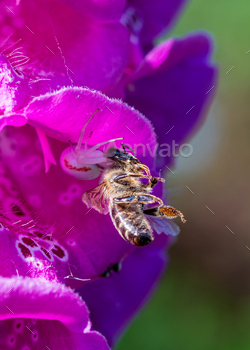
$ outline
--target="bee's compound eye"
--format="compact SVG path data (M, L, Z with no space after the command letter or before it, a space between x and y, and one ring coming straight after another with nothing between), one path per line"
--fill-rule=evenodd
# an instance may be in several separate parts
M142 234L136 235L133 239L133 243L137 246L141 246L139 247L147 245L151 242L153 241L153 237L151 235L140 233Z
M74 152L72 148L73 147L67 147L62 153L60 159L60 164L64 172L80 180L91 180L96 178L100 175L101 171L97 166L96 164L78 164L77 161L77 157Z
M115 148L109 148L107 151L106 156L109 158L111 158L117 154L117 152L120 152Z

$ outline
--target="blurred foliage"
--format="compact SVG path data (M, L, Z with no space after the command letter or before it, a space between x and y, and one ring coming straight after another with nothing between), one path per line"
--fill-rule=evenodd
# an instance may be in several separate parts
M249 153L250 135L250 52L246 54L250 49L249 30L250 2L246 0L237 1L233 0L193 0L187 6L172 32L168 36L184 36L193 31L202 30L210 32L215 44L214 59L220 70L219 84L213 110L219 105L219 111L215 112L213 118L220 122L223 130L220 136L220 143L213 157L213 164L202 173L196 170L191 174L175 172L175 176L169 179L170 188L177 187L180 194L170 202L184 212L188 222L182 229L178 242L170 249L171 263L164 280L150 303L133 323L118 345L117 350L133 349L154 350L197 350L225 350L248 350L250 346L250 295L250 253L246 248L247 244L250 248L249 225L250 188L249 184L250 170ZM193 196L185 191L186 184L198 195ZM212 215L204 206L209 206L216 214ZM234 236L225 228L226 224L234 231ZM209 132L205 125L201 132ZM233 65L231 73L225 74ZM201 155L206 156L201 147ZM187 162L191 163L193 155Z
M215 349L226 350L248 350L250 342L249 322L250 320L250 301L243 298L235 298L216 286L194 266L184 266L172 260L167 274L161 284L161 286L154 296L149 305L138 317L123 338L117 348L117 350L133 349L154 350L211 350Z
M250 65L250 51L246 56L246 52L250 49L249 34L250 26L249 22L250 4L248 0L239 0L241 1L229 0L225 1L221 0L212 0L208 1L202 0L193 0L187 5L186 9L177 24L173 29L169 36L183 36L190 32L200 30L209 32L214 40L215 60L219 65L220 73L220 79L219 92L228 93L229 90L234 91L236 86L243 90L249 87ZM233 66L235 66L229 76L224 74Z

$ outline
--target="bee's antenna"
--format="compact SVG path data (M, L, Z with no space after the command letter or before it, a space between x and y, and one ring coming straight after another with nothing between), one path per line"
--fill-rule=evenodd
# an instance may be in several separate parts
M75 149L75 153L78 154L81 148L82 143L85 131L86 128L89 123L94 116L100 109L99 107L90 117L82 129L76 146Z
M133 150L133 149L126 145L122 143L121 144L125 153L127 153L125 149L125 147L134 153L136 152Z
M122 142L121 144L125 154L126 152L127 154L125 147L125 146Z

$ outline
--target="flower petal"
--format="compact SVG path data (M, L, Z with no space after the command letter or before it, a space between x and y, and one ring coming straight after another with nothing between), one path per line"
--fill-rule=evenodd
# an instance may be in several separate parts
M144 156L149 154L148 148L152 149L155 145L155 137L151 125L145 117L141 114L121 101L109 98L96 91L92 91L87 88L65 88L53 93L44 95L34 99L23 112L29 120L30 124L43 130L47 135L65 142L69 140L73 142L77 142L82 128L93 113L99 108L101 109L95 116L88 127L86 133L93 131L90 141L91 145L106 141L111 139L123 137L124 143L133 146L140 144L148 145L144 152Z
M71 290L64 285L41 281L35 281L27 277L25 278L17 277L9 278L4 278L0 277L1 292L0 315L1 320L12 317L12 316L6 305L13 311L15 317L26 318L37 318L39 319L58 320L66 325L65 326L74 332L82 332L88 325L88 311L86 307L79 297Z
M15 345L19 349L30 348L42 349L53 345L58 347L60 343L60 349L77 349L81 350L94 349L108 349L106 341L100 334L90 331L90 324L88 310L83 301L70 289L62 285L39 281L35 281L27 277L25 278L0 278L0 297L1 301L0 306L0 340L1 350ZM87 347L90 343L92 347Z
M151 46L154 38L172 25L174 21L178 15L186 0L168 0L167 2L163 0L155 0L153 4L151 0L127 0L128 7L133 7L138 10L138 15L140 16L143 23L142 30L140 34L140 38L141 44L144 48Z
M171 40L162 44L146 56L145 61L140 70L130 77L130 81L136 79L132 88L126 90L126 100L129 104L134 106L144 113L150 120L154 121L155 128L160 148L168 145L171 150L165 159L166 155L160 155L158 158L158 167L160 168L170 162L175 151L173 141L177 146L185 140L201 119L201 113L204 109L204 107L214 94L216 82L216 69L209 63L210 41L205 35L199 35L193 35L181 40Z
M29 84L29 80L21 75L16 71L11 66L9 62L4 55L0 53L0 115L9 113L15 110L20 109L28 103L30 99L30 94L31 90Z
M110 346L114 346L123 331L131 321L152 295L162 275L168 260L164 254L164 250L171 240L164 235L160 235L155 238L154 242L142 249L137 250L132 254L123 262L121 271L117 274L113 273L109 278L105 278L84 286L78 291L85 301L89 308L91 313L91 319L95 329L101 332L106 338Z
M45 93L48 89L48 87L44 81L39 79L35 81L31 80L25 76L19 71L11 65L9 60L2 54L0 52L0 132L5 125L22 126L26 124L27 120L26 116L21 114L13 114L13 112L18 110L24 107L32 100L34 96Z
M56 161L53 155L46 135L43 131L38 128L36 128L36 131L38 135L41 145L44 157L45 167L45 172L47 173L49 170L51 164L57 165Z
M20 114L16 114L10 113L11 114L7 114L0 116L0 131L2 131L5 126L10 125L18 127L25 125L27 123L27 119L25 115Z
M119 21L121 17L123 10L125 6L125 0L87 0L83 1L73 0L58 0L62 3L75 10L80 12L84 15L94 20L99 22L106 23L114 21Z
M6 127L1 133L2 167L0 174L0 185L1 221L4 225L0 237L1 241L0 258L2 275L10 277L15 273L15 266L19 275L57 282L61 282L71 286L76 287L95 279L106 270L108 266L119 262L132 251L136 248L124 241L116 230L109 216L100 214L93 209L89 210L82 202L81 197L84 192L98 185L99 180L83 181L75 179L64 173L59 166L52 166L48 174L44 174L41 147L34 128L28 125L21 128ZM57 160L66 145L56 140L51 140L51 145Z
M27 0L22 0L19 5L11 8L12 14L3 4L9 5L7 1L3 1L2 10L3 16L2 25L4 36L0 37L0 42L11 36L10 54L13 50L15 41L22 46L21 51L23 56L31 60L21 69L29 72L34 76L50 79L50 86L54 89L68 85L87 86L104 92L114 85L121 76L127 63L128 58L129 34L127 29L118 21L107 23L99 23L68 7L63 5L56 1L36 2L31 3ZM13 52L13 65L17 61ZM92 6L90 1L88 6ZM4 52L8 52L8 47Z

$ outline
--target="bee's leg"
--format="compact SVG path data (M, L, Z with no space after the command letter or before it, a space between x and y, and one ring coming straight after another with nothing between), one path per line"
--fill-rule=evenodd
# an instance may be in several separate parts
M150 216L162 217L163 216L162 213L159 212L159 210L160 206L157 206L153 207L148 207L147 209L143 209L143 213Z
M126 173L128 174L123 174L119 175L112 180L119 183L119 180L131 177L133 178L148 179L149 181L147 185L144 185L145 188L151 188L156 185L157 182L160 181L165 182L165 179L154 177L153 177L150 175L131 174L130 174Z
M122 174L117 176L113 179L113 182L119 182L117 181L122 180L126 178L136 178L145 179L143 178L147 179L151 179L152 178L151 175L144 175L138 174L134 174L124 173L126 174Z
M137 199L137 203L138 202L142 204L147 204L156 202L160 204L161 205L163 205L163 201L159 198L153 195L149 194L141 193L137 193L136 195Z
M132 195L127 197L113 198L113 201L116 203L134 203L136 202L142 204L147 204L156 202L160 204L161 205L163 205L163 201L159 198L155 196L150 194L140 193L133 193Z
M140 193L133 193L132 195L127 197L113 198L113 201L116 203L134 203L136 202L142 204L148 204L157 202L158 203L161 205L163 205L163 201L159 198L155 196L150 194Z
M129 204L135 202L137 202L137 197L136 195L132 195L127 197L113 198L113 201L116 203L122 204L123 202L124 204L129 203Z
M148 188L146 187L152 188L160 181L164 183L165 181L165 179L164 178L156 177L152 177L150 181L145 187Z
M138 170L141 169L145 171L147 175L151 175L149 168L144 164L142 163L140 163L136 165L136 167Z
M159 217L165 217L169 219L173 219L178 217L179 215L180 217L182 222L185 223L186 221L183 214L172 206L163 206L165 205L157 207L145 209L143 211L144 214Z
M140 169L144 170L147 175L151 176L151 178L149 184L146 186L150 186L151 188L156 185L158 181L165 182L165 181L166 180L161 177L152 177L152 176L149 169L147 165L142 163L137 164L136 166L138 170Z
M137 167L138 171L140 169L144 170L147 175L151 176L151 177L148 184L144 186L147 188L147 187L151 188L155 186L156 185L158 181L165 182L165 179L164 178L156 177L152 177L149 169L145 164L138 164Z
M179 216L180 216L182 222L184 223L187 221L184 219L184 215L178 210L171 206L161 206L159 209L160 213L161 213L165 216L169 218L175 218Z
M164 178L156 177L152 177L149 169L145 164L138 164L137 167L138 171L140 169L144 170L147 175L151 176L150 180L149 178L149 182L146 186L145 184L145 188L153 188L159 181L164 182L165 182L165 179Z

